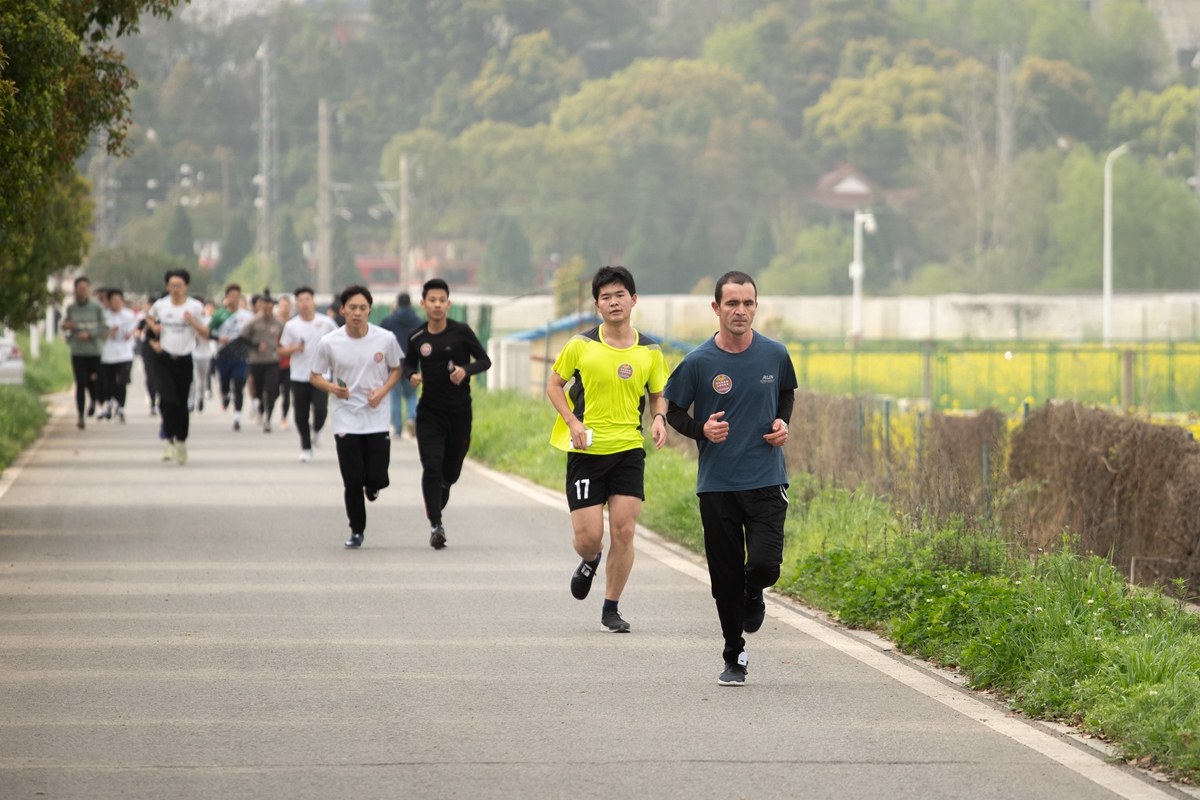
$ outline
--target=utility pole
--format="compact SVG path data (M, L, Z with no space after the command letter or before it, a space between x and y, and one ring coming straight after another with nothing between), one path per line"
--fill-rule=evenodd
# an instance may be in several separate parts
M1013 135L1014 121L1012 79L1013 60L1007 49L1001 49L998 59L996 104L997 110L996 149L997 161L997 182L996 203L993 216L993 246L997 249L1003 249L1006 237L1007 219L1007 196L1008 180L1013 160Z
M319 100L318 117L318 230L317 271L316 280L318 292L324 294L332 294L332 229L330 135L328 104L324 97Z
M1112 189L1112 173L1115 160L1130 150L1130 143L1126 142L1110 152L1106 159L1104 169L1103 226L1102 279L1102 328L1103 344L1106 349L1111 347L1112 335L1112 278L1113 262L1112 213L1113 200Z
M409 218L409 161L407 153L402 153L400 159L400 195L399 214L400 236L400 285L406 291L412 279L411 266L409 262L411 249Z
M260 259L277 260L277 237L274 230L273 211L278 198L277 163L277 101L271 40L268 36L263 42L255 57L262 63L260 75L260 100L259 147L260 171L257 181L259 186L259 197L256 202L259 213L259 221L256 239L256 250Z
M217 148L217 154L221 163L221 180L222 226L221 231L223 239L228 234L230 210L230 150L222 146Z
M863 260L863 234L864 228L868 234L874 234L876 230L876 219L871 211L858 209L854 213L854 235L853 260L849 267L849 276L852 281L851 338L856 348L862 337L863 330L862 307L862 287L865 270Z

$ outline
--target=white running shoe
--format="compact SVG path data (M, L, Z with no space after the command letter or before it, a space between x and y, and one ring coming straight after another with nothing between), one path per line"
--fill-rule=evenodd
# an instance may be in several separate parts
M175 458L175 443L168 441L165 448L162 458L163 461L169 461Z
M187 462L188 454L186 444L186 442L177 442L175 445L174 458L179 465L183 465Z
M299 462L306 463L313 461L314 456L312 449L305 449L307 450L302 450L299 458Z

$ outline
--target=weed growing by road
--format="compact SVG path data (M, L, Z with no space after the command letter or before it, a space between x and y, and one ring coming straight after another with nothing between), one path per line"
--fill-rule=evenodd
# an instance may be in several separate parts
M0 470L8 467L24 447L34 440L47 418L46 412L37 396L23 386L0 385Z

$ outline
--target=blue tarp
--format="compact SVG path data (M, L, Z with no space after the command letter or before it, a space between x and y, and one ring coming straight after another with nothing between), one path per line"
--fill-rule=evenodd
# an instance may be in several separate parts
M603 320L593 312L585 312L572 314L554 321L548 324L516 333L505 338L522 341L534 341L545 337L548 333L552 334L572 330L576 330L600 324ZM657 335L652 332L639 329L640 332L663 344L688 353L696 344Z

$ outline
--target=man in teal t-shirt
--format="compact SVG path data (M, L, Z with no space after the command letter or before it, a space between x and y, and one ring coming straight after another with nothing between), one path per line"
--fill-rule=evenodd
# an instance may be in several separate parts
M74 287L75 302L67 308L62 329L66 332L75 380L77 413L77 427L82 430L85 426L85 392L90 399L86 411L87 417L95 414L102 347L107 327L104 308L90 297L90 281L82 276L75 280Z

